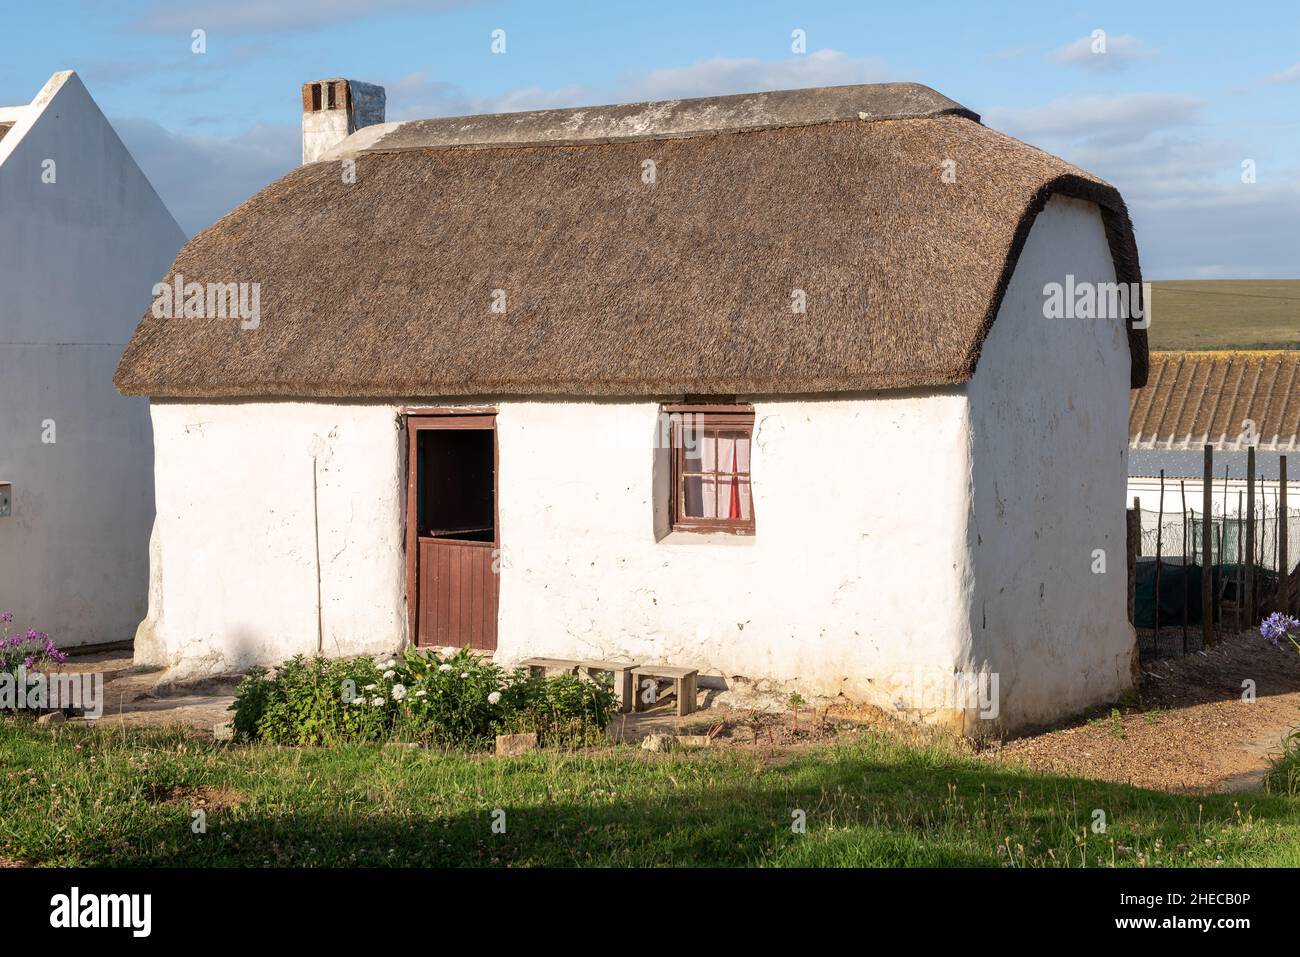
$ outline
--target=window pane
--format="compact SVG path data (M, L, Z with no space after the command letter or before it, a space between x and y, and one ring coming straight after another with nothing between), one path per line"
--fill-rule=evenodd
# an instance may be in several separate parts
M687 476L684 480L683 508L685 517L692 518L716 518L717 481L712 476Z
M695 518L703 517L702 492L702 479L697 476L686 476L683 481L683 508L685 516Z
M721 473L731 473L735 471L734 467L736 450L735 432L718 432L717 437L717 471ZM725 517L726 511L724 507L721 512Z
M737 454L736 459L737 464L735 471L747 474L750 470L750 435L746 433L738 433L735 445Z
M686 472L703 472L716 471L716 448L717 436L716 432L700 430L683 430L684 463Z
M688 472L698 472L703 471L702 448L704 435L703 430L684 428L682 432L682 444L684 460L684 469Z
M736 521L749 521L751 509L750 494L750 483L746 480L723 475L719 480L719 495L718 518Z
M700 445L700 453L702 466L701 470L707 472L717 471L717 433L713 431L707 431L702 433Z

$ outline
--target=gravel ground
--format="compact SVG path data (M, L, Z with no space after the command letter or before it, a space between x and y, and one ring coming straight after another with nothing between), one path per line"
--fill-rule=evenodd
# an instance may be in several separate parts
M1226 638L1206 651L1144 663L1138 706L1106 711L1060 729L1012 741L982 753L990 761L1011 761L1038 769L1174 792L1195 793L1237 791L1258 787L1269 767L1269 754L1279 751L1283 738L1300 724L1300 655L1276 650L1252 631ZM1255 682L1255 701L1243 700L1243 680Z
M215 725L230 721L228 708L233 699L231 681L215 681L178 693L156 693L154 687L161 671L135 668L129 651L76 653L62 670L105 674L103 715L98 721L115 725L144 726L185 724L211 734Z

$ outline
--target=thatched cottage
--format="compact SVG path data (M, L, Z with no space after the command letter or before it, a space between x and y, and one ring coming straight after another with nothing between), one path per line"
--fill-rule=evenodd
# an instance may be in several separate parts
M115 380L123 393L152 397L157 497L150 614L137 633L136 657L181 677L282 660L295 653L383 653L402 643L473 646L509 664L528 656L623 658L700 668L702 687L850 697L972 729L1038 724L1114 697L1129 686L1134 637L1126 619L1124 494L1129 390L1146 378L1146 332L1123 316L1054 318L1048 290L1140 281L1131 221L1115 189L1058 159L986 128L972 112L922 85L890 84L381 124L382 96L338 80L303 87L313 160L270 186L184 246L125 352ZM961 681L993 678L994 702L962 696Z

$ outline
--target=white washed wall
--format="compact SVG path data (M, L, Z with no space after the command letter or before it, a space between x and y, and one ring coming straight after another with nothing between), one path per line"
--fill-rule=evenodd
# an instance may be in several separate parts
M1127 618L1125 517L1122 505L1126 482L1130 361L1126 330L1119 319L1045 319L1043 287L1073 273L1077 281L1114 282L1114 271L1099 211L1090 203L1054 198L1036 219L968 390L971 404L975 506L970 537L977 591L971 610L972 657L966 667L999 673L1003 722L1009 726L1045 723L1117 697L1130 686L1135 639ZM1106 574L1093 574L1094 549L1105 550Z
M658 406L653 402L503 401L498 417L502 542L499 660L509 663L531 655L636 657L697 667L714 675L780 679L809 692L884 699L871 680L920 662L950 668L967 613L961 575L967 510L965 400L955 389L941 395L757 402L753 462L758 533L754 539L656 537L654 440ZM168 665L176 678L267 663L317 648L316 527L319 514L322 648L328 653L380 652L396 647L404 633L403 464L397 407L377 404L265 402L157 403L152 408L156 440L157 512L151 612L137 639L137 661ZM311 505L314 457L318 508Z
M148 305L151 287L164 273L185 237L75 74L57 74L0 143L0 481L13 482L13 515L0 520L0 611L13 610L16 626L44 629L60 646L129 640L145 609L148 569L147 546L153 514L153 474L147 400L119 396L110 381L125 344ZM46 160L54 160L54 182L42 181ZM46 421L54 422L54 443L44 442Z

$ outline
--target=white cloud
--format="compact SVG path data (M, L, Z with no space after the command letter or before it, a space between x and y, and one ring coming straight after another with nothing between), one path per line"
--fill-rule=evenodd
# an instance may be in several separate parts
M388 119L395 120L524 111L589 104L593 97L587 88L577 85L548 89L535 85L514 89L495 97L472 96L458 86L447 81L433 79L428 70L419 70L386 85Z
M1105 35L1096 37L1091 35L1083 37L1057 49L1051 58L1060 64L1080 67L1097 72L1121 70L1132 62L1152 58L1156 53L1132 35L1123 34L1114 36Z
M493 97L472 96L451 82L434 79L428 70L419 70L386 85L390 119L406 119L557 108L606 103L683 98L774 90L875 82L887 79L887 69L878 58L852 58L836 50L822 50L776 62L745 58L711 58L685 66L663 68L628 78L612 89L601 91L577 84L548 89L540 86L521 87Z
M294 169L301 161L301 132L296 127L259 125L232 137L192 136L168 131L151 120L136 118L115 118L112 122L122 140L187 235L192 235L207 227L274 180Z
M1300 60L1298 62L1268 77L1267 82L1274 84L1288 84L1300 81Z
M986 124L1023 139L1050 136L1097 143L1120 143L1134 140L1159 130L1183 126L1193 122L1205 103L1197 98L1174 94L1152 93L1135 93L1110 96L1104 95L1070 96L1056 99L1040 107L1020 109L994 108L983 114Z
M777 61L766 61L753 58L710 58L687 66L660 68L624 84L621 95L624 99L649 100L732 94L736 93L877 82L887 79L887 71L882 60L875 57L852 58L837 50L821 50Z
M192 29L223 30L232 33L270 32L321 26L357 20L381 14L412 9L445 9L469 5L474 0L180 0L156 2L137 24L147 32L160 33L178 31L188 34Z
M992 108L984 113L986 124L1049 151L1114 184L1126 200L1135 223L1144 272L1148 278L1213 277L1264 278L1300 275L1300 249L1285 240L1300 219L1300 174L1262 162L1256 183L1241 183L1241 161L1249 156L1242 145L1229 139L1202 137L1199 117L1205 103L1194 98L1169 94L1140 93L1115 96L1068 97L1029 109Z

